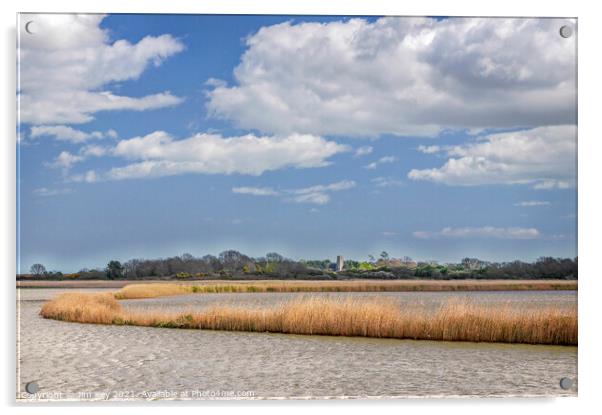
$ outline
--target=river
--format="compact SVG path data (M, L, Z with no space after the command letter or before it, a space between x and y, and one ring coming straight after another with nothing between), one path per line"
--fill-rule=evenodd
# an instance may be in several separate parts
M43 319L38 314L43 302L61 292L74 290L54 289L18 289L18 353L17 394L19 399L60 400L90 400L242 398L318 398L472 396L575 396L577 392L577 347L497 344L294 335L79 324ZM576 307L576 291L490 292L317 293L312 295L341 296L389 296L408 303L421 303L434 306L449 299L469 297L472 301L509 303L518 307L537 307L549 305ZM288 293L246 293L242 294L199 294L143 300L122 301L127 308L200 309L214 303L271 305L304 294ZM40 390L35 396L24 392L26 382L35 382ZM565 376L575 381L569 390L560 389L559 382Z

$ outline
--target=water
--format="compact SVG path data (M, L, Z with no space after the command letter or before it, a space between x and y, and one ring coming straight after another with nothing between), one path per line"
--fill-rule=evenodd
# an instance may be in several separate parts
M483 292L466 292L349 292L331 293L326 292L316 293L239 293L207 294L203 295L195 294L147 299L127 300L122 302L126 308L136 309L188 310L199 310L218 303L234 306L252 306L261 307L272 306L301 297L357 298L376 297L397 299L402 307L414 307L436 309L441 304L451 300L465 300L475 303L483 303L493 305L508 305L525 309L551 306L563 308L575 308L577 303L577 296L576 291L490 291Z
M19 398L32 397L23 393L26 382L36 381L40 388L38 399L157 399L322 397L477 396L575 396L577 392L577 347L444 342L292 335L77 324L43 319L37 315L44 300L67 290L47 289L20 289L20 326L18 389ZM551 292L421 293L361 293L321 294L328 296L388 296L435 305L448 299L467 296L475 301L512 303L523 308L554 304L563 307L575 307L577 294L571 291ZM218 301L233 304L274 304L302 294L284 293L254 293L181 296L146 300L124 301L125 307L136 308L199 309ZM576 382L570 390L564 391L558 386L561 377L570 377Z

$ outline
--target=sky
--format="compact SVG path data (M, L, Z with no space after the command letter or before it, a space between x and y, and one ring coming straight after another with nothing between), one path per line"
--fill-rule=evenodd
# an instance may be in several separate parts
M25 272L38 261L49 269L72 273L82 268L103 267L110 259L155 258L189 253L198 256L234 249L255 257L274 251L294 259L334 259L336 255L363 260L384 250L392 256L454 263L467 256L493 261L534 260L541 256L576 257L577 141L576 96L576 34L567 39L558 35L561 25L577 26L572 19L509 19L300 16L145 15L43 15L21 14L18 53L18 272Z

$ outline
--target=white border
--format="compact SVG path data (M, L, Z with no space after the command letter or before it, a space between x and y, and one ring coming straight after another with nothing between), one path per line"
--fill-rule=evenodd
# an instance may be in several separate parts
M437 400L303 402L279 401L177 403L150 403L141 408L131 404L111 405L89 404L88 412L105 415L107 411L132 414L132 410L154 413L164 412L170 406L178 405L177 411L194 412L221 409L254 413L279 413L285 410L290 414L341 409L347 412L360 413L373 408L383 412L397 413L419 409L431 413L459 414L482 413L507 415L508 411L544 411L548 414L582 412L595 405L600 408L602 392L597 391L601 374L600 357L601 341L599 316L602 291L601 259L598 252L602 206L600 192L602 145L598 127L601 64L599 43L602 39L600 16L593 1L560 1L530 2L523 0L500 0L493 2L462 0L423 0L412 2L376 0L291 0L287 1L247 0L206 2L179 0L150 0L134 2L119 0L90 1L56 0L51 2L40 0L4 0L1 4L2 35L2 97L0 101L3 131L2 144L2 236L3 291L5 324L2 345L3 359L1 383L6 413L26 413L65 414L81 412L81 407L72 405L28 406L14 404L15 390L15 291L14 287L15 263L15 27L17 12L100 12L265 14L422 15L477 16L547 16L579 17L579 252L580 270L579 311L580 315L579 364L579 398L547 399L513 399Z

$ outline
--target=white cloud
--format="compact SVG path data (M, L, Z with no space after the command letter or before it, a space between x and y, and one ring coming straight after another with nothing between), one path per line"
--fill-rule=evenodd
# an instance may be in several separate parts
M212 81L208 93L208 110L215 117L232 120L237 126L272 133L302 132L320 135L377 136L383 134L432 136L447 128L479 132L484 128L530 127L544 125L570 124L575 122L576 75L576 36L566 39L558 35L559 27L566 24L575 26L576 21L569 19L479 18L452 18L439 21L427 18L386 17L373 22L360 19L322 23L307 22L296 24L289 22L262 28L246 40L247 48L234 72L235 84Z
M399 158L392 156L384 156L376 161L364 166L364 168L372 170L377 168L379 165L384 164L396 162Z
M414 237L421 239L458 238L483 238L506 239L536 239L540 237L540 233L537 229L533 228L509 227L507 228L488 226L482 227L464 227L458 228L446 227L437 232L423 231L417 231L413 233Z
M418 148L418 152L419 151L426 154L433 154L439 152L443 150L441 146L437 145L433 145L429 146L420 145Z
M113 167L104 176L104 180L115 180L160 177L192 173L205 174L237 174L260 175L267 171L272 171L287 168L315 168L330 165L328 159L338 153L350 151L350 147L315 136L295 134L283 137L264 136L260 137L251 134L243 136L225 138L215 134L197 134L186 139L176 140L163 131L157 131L148 135L120 141L110 152L114 156L137 161L122 167Z
M233 193L245 194L255 196L282 196L287 201L298 203L307 203L321 205L326 204L330 202L330 193L351 189L356 186L355 181L347 180L337 182L326 185L318 185L304 188L288 189L281 191L277 191L271 188L259 187L237 187L232 189Z
M517 203L514 204L514 206L521 207L528 207L543 206L550 205L550 202L546 201L530 200L532 201L524 201Z
M69 177L69 181L75 182L79 182L92 183L96 182L99 180L98 176L95 171L91 170L90 170L86 172L86 173L73 175Z
M352 188L356 186L356 181L348 180L341 181L326 185L319 185L298 189L293 192L300 194L305 194L319 192L339 191L343 190L347 190Z
M360 157L362 156L371 154L373 151L373 147L371 146L364 146L357 148L354 155L356 157Z
M33 190L33 193L37 196L47 197L52 196L62 195L72 193L72 189L68 188L48 189L50 188L43 187L42 188L38 188Z
M302 194L295 196L288 200L298 203L309 203L313 204L322 205L326 204L330 202L330 195L326 193L317 192L313 193Z
M330 199L330 193L350 189L356 187L356 181L345 180L327 185L318 185L300 189L290 190L288 192L294 195L288 200L298 203L309 203L321 205L329 203Z
M491 134L483 137L467 145L450 147L445 150L449 158L442 167L429 169L412 169L407 176L414 180L424 180L451 185L524 184L531 184L535 189L565 188L572 187L576 177L576 127L570 125L541 127L522 131Z
M59 168L63 169L63 175L67 175L72 167L77 163L82 162L91 156L94 157L100 157L109 154L111 148L95 145L86 145L88 146L81 147L78 155L70 153L69 151L63 151L51 162L44 164L51 168ZM70 181L85 181L89 182L96 181L96 177L92 180L85 180L83 175L76 175L67 179Z
M85 123L93 120L95 112L109 110L134 110L141 111L175 105L183 100L167 92L162 92L140 97L117 95L109 90L112 83L138 79L149 65L159 66L163 60L183 50L185 46L171 35L147 36L134 44L122 39L111 41L108 31L99 26L105 16L90 14L85 15L69 14L41 14L28 16L27 21L34 20L35 34L31 36L24 31L24 23L21 28L19 59L20 81L19 85L20 121L35 124Z
M246 194L256 196L275 196L280 194L271 188L244 187L236 187L231 189L233 193L242 194Z
M65 125L57 125L49 126L46 125L42 126L35 126L31 127L30 136L32 138L37 138L43 136L49 136L60 141L68 141L74 143L82 143L92 139L114 138L118 137L116 131L111 129L105 132L98 131L88 132L81 131Z
M563 189L567 189L572 187L570 182L565 180L544 180L537 183L533 186L534 189L541 190Z
M62 151L55 159L53 162L48 164L49 167L53 167L65 169L63 170L67 171L76 163L83 161L85 158L82 156L75 155L67 151Z
M371 179L372 184L373 182L376 187L382 187L380 188L389 187L394 187L401 186L405 183L404 182L400 180L393 177L377 177L373 179Z
M104 156L108 154L110 150L109 148L96 145L88 145L81 148L79 154L85 157L91 156L95 157L99 157Z

